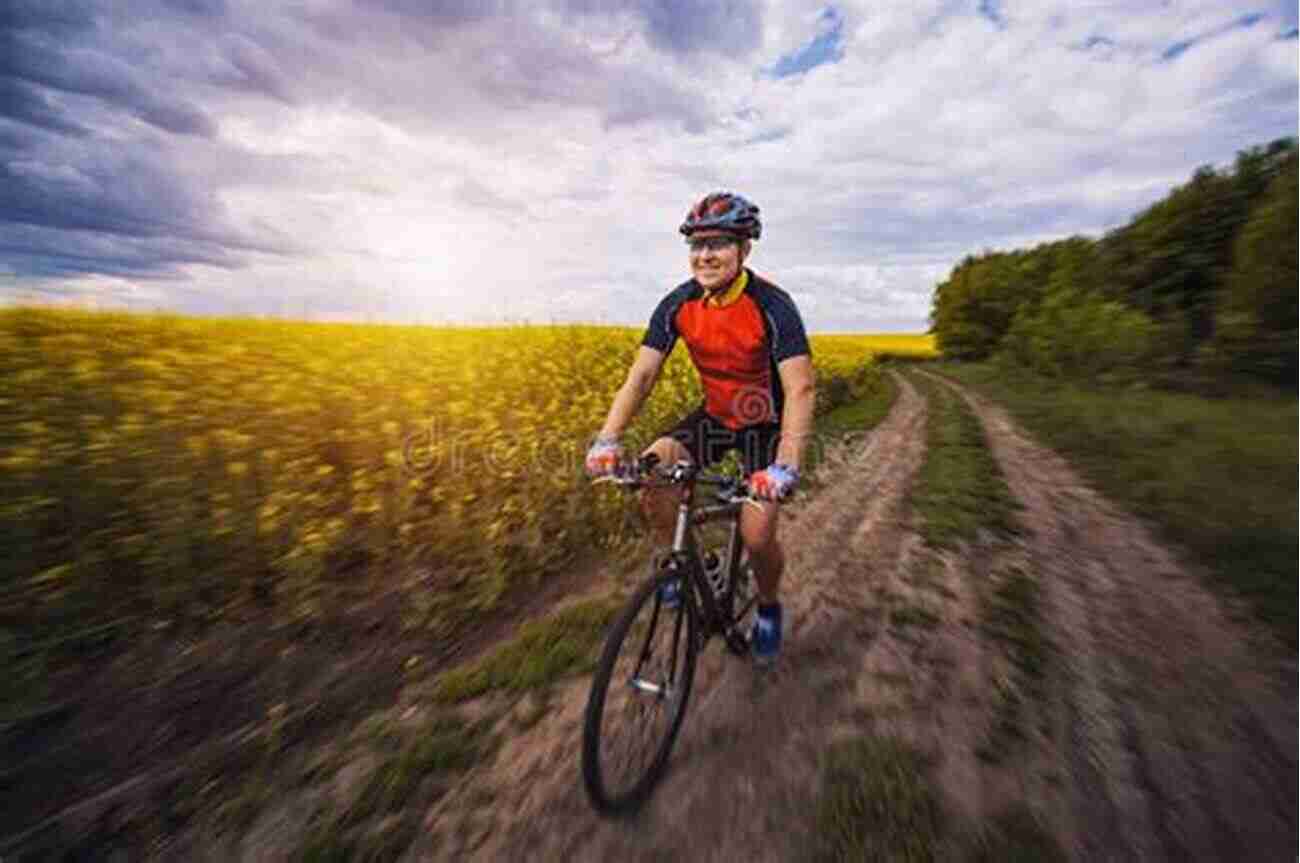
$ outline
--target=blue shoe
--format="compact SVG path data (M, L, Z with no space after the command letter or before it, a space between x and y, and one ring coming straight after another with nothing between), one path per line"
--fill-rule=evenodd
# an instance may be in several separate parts
M681 583L680 578L673 578L660 586L658 590L660 604L664 609L674 610L680 607L681 603Z
M761 610L756 614L750 637L752 653L756 664L764 667L772 665L778 657L781 649L782 631L781 606L777 605L774 613L766 613Z
M681 578L674 578L659 586L657 591L660 604L664 609L675 610L681 606ZM669 558L658 562L656 566L656 571L676 570L675 562Z

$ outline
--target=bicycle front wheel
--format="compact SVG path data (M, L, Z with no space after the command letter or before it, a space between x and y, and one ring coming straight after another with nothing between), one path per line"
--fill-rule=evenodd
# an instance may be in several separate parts
M593 679L585 716L583 750L583 775L592 806L605 815L628 812L642 803L662 775L685 713L695 669L697 615L693 597L683 577L675 603L666 600L662 589L676 574L664 573L648 579L633 596L611 630Z

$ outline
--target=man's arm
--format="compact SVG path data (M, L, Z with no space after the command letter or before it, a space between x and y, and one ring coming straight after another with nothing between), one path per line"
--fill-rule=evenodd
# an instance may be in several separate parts
M631 422L654 387L667 355L663 352L643 345L639 349L638 353L624 383L616 395L601 432L601 436L620 436Z
M781 424L782 431L776 461L800 469L802 457L806 446L812 435L815 400L815 379L811 356L804 354L786 359L778 365L784 396Z

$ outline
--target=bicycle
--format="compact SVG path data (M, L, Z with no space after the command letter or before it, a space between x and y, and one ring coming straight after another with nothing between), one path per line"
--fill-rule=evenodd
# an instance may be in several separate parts
M653 453L642 458L628 471L594 481L612 482L631 490L654 486L680 485L683 489L671 548L653 560L651 576L638 587L611 628L594 676L585 712L582 771L589 798L597 812L608 815L625 813L642 804L662 776L685 715L698 654L712 637L721 636L729 651L739 656L747 655L750 643L741 623L758 602L752 571L742 547L738 521L744 505L759 505L743 479L707 472L684 460L662 469ZM621 708L625 718L653 723L662 709L668 710L666 734L647 751L643 743L633 755L637 761L633 780L627 788L612 788L602 750L602 721ZM699 550L696 528L714 520L730 525L724 556ZM716 504L695 507L696 485L717 485ZM627 674L614 677L624 643L633 644L635 660ZM666 657L651 649L664 611L668 649ZM637 623L642 611L649 608L649 621ZM670 601L675 580L677 603Z

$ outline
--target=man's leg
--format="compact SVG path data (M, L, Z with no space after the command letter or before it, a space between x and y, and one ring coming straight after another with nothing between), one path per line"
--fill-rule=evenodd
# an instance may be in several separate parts
M741 524L742 537L753 565L760 604L773 605L779 602L779 585L784 566L783 550L777 540L777 527L780 505L773 501L764 501L760 510L748 505L742 507ZM747 475L751 476L756 472L770 465L776 458L780 437L780 427L774 424L747 429L741 434L741 447Z
M665 547L671 544L682 493L681 487L661 486L640 489L639 497L643 513L648 523L657 546ZM658 456L660 465L666 466L682 460L693 462L686 446L672 437L665 436L658 439L642 453L643 456L653 453Z
M756 583L758 598L757 609L751 634L751 648L755 663L761 667L772 666L781 652L783 624L779 593L780 580L784 564L782 549L776 538L776 528L779 504L770 501L762 503L763 511L745 505L741 518L741 533L748 551Z
M780 654L783 626L779 589L784 566L784 552L776 537L780 505L774 501L764 501L759 509L748 505L742 508L740 526L742 538L748 551L756 583L758 604L751 636L751 645L755 661L760 666L770 666ZM774 425L748 431L744 436L746 471L750 475L772 463L775 457L780 429Z
M759 602L763 604L776 604L779 600L779 585L784 566L783 550L775 537L780 505L772 500L761 503L762 511L748 505L743 507L740 524L742 537L754 570Z

